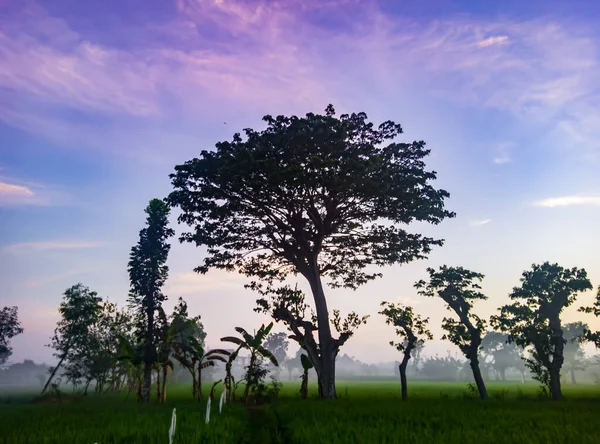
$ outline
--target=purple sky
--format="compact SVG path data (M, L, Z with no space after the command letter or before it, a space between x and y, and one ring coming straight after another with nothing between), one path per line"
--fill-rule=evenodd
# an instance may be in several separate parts
M381 299L414 303L416 311L431 318L439 339L439 322L446 312L441 301L419 299L412 287L430 265L461 265L486 274L484 288L491 299L476 310L487 317L504 302L525 268L545 260L586 268L595 286L600 285L600 238L597 233L600 213L600 111L600 5L590 1L527 1L482 2L473 0L395 1L124 0L103 2L0 0L0 305L19 305L26 333L14 339L14 361L28 357L49 362L51 351L45 348L57 320L57 308L65 288L79 281L113 300L124 304L128 290L127 259L145 220L143 210L150 198L165 196L170 190L168 174L180 163L246 127L262 128L262 115L320 113L331 102L339 112L365 111L374 122L391 119L403 124L406 140L425 140L432 152L427 165L440 173L437 185L452 193L448 205L459 217L423 232L446 238L446 245L432 253L430 260L384 270L384 278L355 291L330 291L331 307L373 316L342 351L367 361L392 360L398 356L388 344L393 332L377 314ZM243 277L217 272L197 277L191 270L201 262L202 250L176 243L170 256L169 309L180 295L188 301L192 312L201 314L213 347L237 325L252 329L266 319L252 312L255 297L243 289ZM429 352L458 351L436 340ZM580 318L575 306L564 314L567 321ZM590 292L580 297L581 303L593 300ZM597 320L584 318L599 328Z

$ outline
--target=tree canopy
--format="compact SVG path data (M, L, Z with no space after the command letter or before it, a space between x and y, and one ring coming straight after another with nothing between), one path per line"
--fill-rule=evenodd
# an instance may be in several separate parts
M321 279L326 277L328 286L353 289L382 275L368 267L410 262L427 256L433 247L442 245L443 241L406 231L405 226L415 221L437 224L455 214L443 208L448 192L436 189L429 183L437 177L435 171L427 171L423 160L430 152L421 140L410 143L392 142L402 131L401 125L388 120L375 128L364 113L343 114L336 118L333 106L329 105L323 115L309 113L304 117L264 116L267 128L261 131L245 129L245 139L237 132L231 141L217 143L214 151L203 150L198 157L177 166L171 177L174 189L166 201L183 211L177 220L193 228L181 236L180 241L207 247L207 255L196 271L204 273L213 268L237 271L267 284L263 291L277 291L271 286L291 275L301 274L309 281L313 295L318 323L314 328L319 334L319 352L313 350L311 358L318 373L322 396L335 397L334 362L337 345L332 337L328 309Z
M23 333L24 329L18 319L18 307L14 306L12 307L4 307L0 312L0 364L4 364L8 359L12 353L12 349L10 346L10 341L13 337Z

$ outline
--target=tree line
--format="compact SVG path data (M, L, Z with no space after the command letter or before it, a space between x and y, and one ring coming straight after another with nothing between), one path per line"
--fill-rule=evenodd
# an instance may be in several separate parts
M355 289L383 275L376 267L404 264L419 259L426 259L433 248L444 246L444 241L407 231L414 221L436 225L457 215L444 207L450 193L431 186L438 173L427 170L424 159L431 153L423 141L396 142L403 131L401 125L388 120L375 127L363 112L337 116L331 104L323 115L308 113L305 117L265 116L266 130L244 129L245 137L236 132L231 141L219 142L214 150L203 150L198 157L176 166L171 178L173 190L165 200L153 199L147 209L147 227L141 231L138 244L132 248L129 262L131 315L133 323L129 360L144 370L138 376L141 400L149 401L151 374L158 361L164 374L170 355L156 344L167 344L174 315L167 317L162 310L162 287L168 275L169 238L175 234L167 225L170 208L179 209L178 222L190 228L178 240L206 248L206 255L195 271L203 274L212 268L241 273L251 279L246 286L258 294L256 311L270 314L275 322L282 322L289 331L289 338L297 342L316 372L320 398L336 398L335 359L343 346L369 317L352 312L345 316L328 306L326 287ZM505 306L488 321L474 314L474 303L487 298L481 291L482 274L460 267L427 268L429 278L414 284L420 296L440 298L454 316L443 318L444 338L456 345L468 360L481 398L488 398L478 361L483 335L489 325L499 332L508 334L508 342L532 351L526 363L554 399L561 399L560 374L564 359L565 338L560 314L574 302L578 293L593 288L584 270L545 262L524 272L519 286L509 295L513 303ZM400 365L404 398L407 394L405 370L412 348L431 337L426 320L415 314L411 308L384 302L382 312L388 323L395 326L402 340L392 344L405 355ZM197 358L199 340L187 332L172 344L180 357L195 356L193 368L199 373L204 362ZM76 331L79 326L59 325L55 343L59 359L79 346L78 340L62 338ZM301 277L309 284L314 310L308 304L304 292L288 284L288 278ZM223 360L227 364L235 353L215 353L205 363ZM585 330L579 338L599 344L599 334ZM600 316L600 289L595 305L581 311ZM90 318L96 320L94 296L89 292ZM248 349L253 351L250 333L239 330ZM77 307L65 306L65 313L84 309L80 303ZM229 390L233 381L226 375Z

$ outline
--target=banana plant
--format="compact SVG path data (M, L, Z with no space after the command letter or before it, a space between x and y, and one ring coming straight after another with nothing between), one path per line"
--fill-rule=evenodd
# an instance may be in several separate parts
M305 354L301 354L300 358L303 369L303 373L301 376L301 383L300 394L302 399L307 399L308 395L308 373L311 368L313 368L313 365L309 358Z
M141 396L141 380L143 371L144 355L143 344L132 344L128 339L123 336L117 336L120 348L120 352L116 358L117 361L124 361L129 363L128 376L128 389L127 398L135 385L137 385L137 391L138 401Z
M242 347L238 347L235 351L230 354L226 363L225 369L226 371L226 376L224 380L224 388L226 392L227 402L235 401L235 392L239 381L236 383L234 378L232 374L232 366L240 351Z
M242 339L232 336L222 337L220 341L233 343L239 346L238 350L242 348L248 350L250 353L250 360L248 368L252 370L257 363L257 358L261 357L269 359L275 366L279 365L277 360L271 352L263 346L264 341L273 327L273 321L268 326L262 325L253 335L249 334L246 330L240 327L235 327L235 329L242 337ZM246 403L251 387L250 381L246 380L246 386L242 398L242 402Z

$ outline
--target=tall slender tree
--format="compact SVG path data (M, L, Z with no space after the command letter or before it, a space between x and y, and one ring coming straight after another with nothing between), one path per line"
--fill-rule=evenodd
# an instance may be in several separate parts
M15 306L11 307L4 307L0 312L0 364L4 364L12 353L12 349L10 346L10 341L13 337L23 333L24 329L18 319L18 307Z
M246 140L236 133L232 141L217 143L216 150L202 151L199 157L177 166L171 176L174 189L167 201L183 210L178 222L188 224L193 230L182 235L181 241L207 247L207 258L195 271L206 273L211 267L243 273L262 285L263 296L273 294L286 277L300 274L309 283L316 312L314 320L297 319L291 311L279 319L289 319L288 326L301 341L317 371L320 397L335 398L335 359L338 351L352 334L333 335L325 285L354 289L380 276L372 267L406 262L426 257L434 246L442 245L443 241L405 231L408 225L415 221L437 224L454 214L445 210L444 201L449 195L446 191L433 188L430 182L436 179L436 173L425 169L424 159L429 153L422 141L404 143L392 141L402 133L401 126L389 120L375 128L364 113L344 114L336 118L334 107L329 104L324 115L309 113L306 117L264 116L267 127L264 131L245 130Z
M128 268L131 286L130 295L130 302L137 312L137 328L139 337L144 343L144 369L141 396L143 402L150 402L150 389L153 365L157 359L157 333L156 329L157 313L162 304L167 298L162 292L162 288L168 276L168 267L166 263L170 247L168 240L175 233L168 225L169 207L161 199L152 199L145 210L147 226L140 231L138 243L131 250Z
M423 345L426 339L434 339L431 333L427 328L429 318L423 318L419 315L414 314L412 307L391 303L384 301L380 306L386 307L379 313L385 316L385 320L386 324L394 326L397 334L403 340L396 342L390 340L390 345L394 347L403 354L403 358L399 366L402 394L402 399L406 400L408 396L406 370L409 361L413 352L419 345Z
M566 269L559 265L546 262L540 265L533 264L531 270L523 271L520 287L515 287L509 297L514 303L500 307L500 314L492 317L492 325L504 332L509 333L509 340L524 348L532 347L531 359L526 359L527 365L539 382L550 390L550 395L553 400L560 400L562 396L560 374L564 361L564 349L565 343L561 321L561 314L564 309L574 303L578 293L593 288L585 270L576 268Z
M488 395L479 365L479 352L486 323L483 319L471 312L474 302L478 300L484 300L488 298L480 291L481 287L477 282L483 279L484 275L466 269L462 267L449 267L443 264L438 271L432 268L428 268L429 282L422 280L416 283L415 287L419 290L420 295L428 297L440 297L447 305L447 309L454 312L458 317L458 321L452 318L444 317L442 327L446 332L443 338L458 346L470 363L474 379L478 389L481 399L487 399Z

